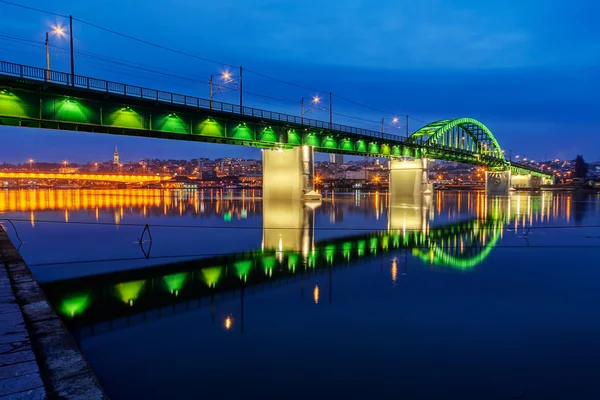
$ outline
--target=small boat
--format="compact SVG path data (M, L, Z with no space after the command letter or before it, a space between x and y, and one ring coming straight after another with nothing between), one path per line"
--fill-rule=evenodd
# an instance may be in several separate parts
M306 201L310 200L311 201L317 201L322 200L322 195L314 191L309 191L303 195L302 199Z

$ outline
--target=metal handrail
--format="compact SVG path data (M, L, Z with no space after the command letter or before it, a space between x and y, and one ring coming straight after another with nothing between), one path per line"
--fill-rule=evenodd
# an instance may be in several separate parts
M168 92L131 85L78 75L73 76L67 72L51 71L41 68L12 63L0 60L0 73L8 75L71 86L144 99L149 99L169 103L219 111L246 116L256 117L275 122L286 122L307 127L367 136L379 139L386 139L401 142L406 142L405 138L400 136L387 134L381 132L332 123L313 119L260 109L228 103Z

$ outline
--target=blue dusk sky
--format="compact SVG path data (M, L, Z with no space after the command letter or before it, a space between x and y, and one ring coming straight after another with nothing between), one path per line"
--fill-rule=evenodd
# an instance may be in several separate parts
M327 105L329 91L334 93L334 122L379 130L381 117L390 123L394 116L410 115L410 132L433 120L461 117L477 118L489 127L504 149L533 158L573 158L581 152L588 161L600 160L600 132L596 120L600 107L600 27L596 18L600 13L600 3L593 0L421 0L417 1L327 0L264 0L172 1L136 0L70 1L62 0L12 0L17 3L61 14L71 15L80 20L204 58L244 67L245 105L300 114L300 99L320 95ZM75 73L208 98L208 77L233 68L166 51L74 21ZM23 162L30 157L42 161L70 160L76 162L111 159L114 146L118 146L123 160L134 161L141 158L260 157L259 150L232 146L20 128L0 127L0 162ZM54 25L68 25L67 19L0 3L0 60L39 66L45 66L44 33ZM51 68L68 72L68 39L51 36ZM238 93L231 91L216 95L218 100L237 103ZM327 112L315 109L306 117L328 120ZM387 125L387 132L403 134L405 129ZM309 89L290 85L261 75L291 82ZM364 108L345 99L372 107Z

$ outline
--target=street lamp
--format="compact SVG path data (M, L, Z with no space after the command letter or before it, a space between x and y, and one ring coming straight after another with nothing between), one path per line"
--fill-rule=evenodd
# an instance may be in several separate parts
M75 85L74 84L74 61L73 38L73 21L72 16L69 16L69 29L70 53L71 86ZM49 34L50 33L46 32L45 44L46 48L46 68L47 70L46 77L49 82L50 78L50 66L49 43ZM67 35L67 34L62 26L58 25L53 27L52 32L58 36L63 36Z
M212 109L213 96L221 91L223 92L224 86L231 83L235 84L235 80L230 72L226 70L222 72L220 77L222 82L217 86L216 90L213 90L213 79L214 77L211 73L209 83L209 92L210 98L209 96L210 109ZM242 112L241 108L242 106L242 67L240 67L239 85L240 97L240 112Z
M28 161L29 161L30 167L30 172L32 169L32 165L34 161L31 157Z
M313 111L310 107L308 110L305 110L304 102L304 98L302 98L301 101L301 111L302 123L304 123L304 121L303 121L305 113L309 113ZM311 102L316 105L318 105L321 99L320 98L318 95L314 95L311 101Z
M49 37L49 32L45 32L45 39L46 61L46 80L49 81L51 80L50 69L51 69L50 64ZM64 28L59 25L53 27L52 32L54 34L57 36L61 37L65 35Z
M385 118L382 118L381 123L381 129L382 135L384 132L385 122ZM398 124L399 120L399 118L397 117L393 117L392 120L392 124L394 125ZM394 127L400 128L400 126L396 126Z

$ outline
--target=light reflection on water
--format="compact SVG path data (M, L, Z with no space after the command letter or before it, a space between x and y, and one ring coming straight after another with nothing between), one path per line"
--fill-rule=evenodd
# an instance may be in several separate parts
M399 371L403 394L447 398L448 393L470 398L509 398L527 391L529 398L547 398L552 392L564 393L577 380L579 391L592 389L585 377L600 373L600 365L594 362L600 351L593 338L600 333L594 307L600 273L590 262L600 256L600 200L596 194L550 193L515 193L508 197L487 198L483 192L440 192L432 197L399 198L383 193L333 194L320 203L263 202L259 192L127 190L80 191L0 191L0 218L12 218L24 243L21 252L77 340L112 398L194 398L194 379L182 379L192 371L207 378L206 394L217 395L228 374L244 385L231 389L231 397L264 392L254 379L268 375L278 382L269 388L273 397L287 394L286 384L305 394L344 383L342 392L353 394L363 386L375 384L374 394L384 395L393 386L379 379L392 369ZM301 380L309 358L320 361L314 373L324 379ZM148 222L153 241L135 242ZM566 357L570 370L564 370L550 355ZM582 340L585 354L570 344ZM130 372L144 367L144 378ZM393 348L378 346L393 341Z

